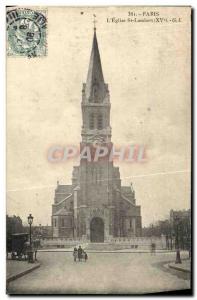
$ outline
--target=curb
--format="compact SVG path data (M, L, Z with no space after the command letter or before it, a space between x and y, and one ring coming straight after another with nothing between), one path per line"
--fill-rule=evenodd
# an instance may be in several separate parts
M40 267L41 264L39 262L38 264L29 269L26 270L22 272L15 275L11 276L5 280L7 281L5 282L9 283L9 282L19 278L27 274Z
M168 267L172 269L173 269L187 273L190 273L191 271L180 267L169 264L168 263Z

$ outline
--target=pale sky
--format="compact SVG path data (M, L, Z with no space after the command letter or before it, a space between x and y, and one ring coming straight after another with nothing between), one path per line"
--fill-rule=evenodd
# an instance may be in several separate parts
M171 209L188 209L190 205L190 98L190 12L188 8L157 8L161 17L181 17L181 23L156 24L148 23L107 23L107 18L113 17L126 18L130 9L126 7L96 8L84 8L48 7L48 34L47 41L48 57L28 59L23 57L7 57L7 214L21 216L24 221L29 213L33 213L35 224L51 224L51 206L54 200L54 190L57 180L62 184L71 184L72 169L76 162L72 161L57 164L53 164L47 161L47 152L51 145L79 145L82 121L81 114L81 96L82 84L86 79L92 43L93 33L92 14L97 13L97 35L105 82L109 84L111 111L112 140L115 145L140 144L147 147L147 163L119 163L122 185L129 185L132 181L136 194L137 205L141 205L142 221L143 226L160 219L167 218ZM135 11L147 11L147 8L139 7Z

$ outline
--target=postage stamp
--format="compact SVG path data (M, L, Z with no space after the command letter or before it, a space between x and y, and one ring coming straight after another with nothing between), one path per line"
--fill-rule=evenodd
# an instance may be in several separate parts
M41 57L47 55L47 10L34 10L27 8L17 8L7 10L6 16L7 32L7 56L23 56L31 58L32 57Z

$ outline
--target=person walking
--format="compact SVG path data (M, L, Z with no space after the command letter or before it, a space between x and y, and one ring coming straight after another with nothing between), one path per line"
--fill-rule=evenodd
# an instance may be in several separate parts
M76 247L75 246L73 253L74 262L76 262L77 261L78 251Z
M78 251L78 259L80 262L82 258L83 248L82 250L81 246L79 246Z
M155 255L156 253L156 244L155 243L151 243L151 255Z
M87 253L84 251L84 255L85 263L87 261L88 257Z

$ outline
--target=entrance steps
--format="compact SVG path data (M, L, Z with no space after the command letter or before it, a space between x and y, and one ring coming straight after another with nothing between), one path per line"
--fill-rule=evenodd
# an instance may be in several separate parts
M113 251L125 249L131 249L131 245L118 244L112 243L106 243L108 242L100 243L93 243L91 242L90 244L89 242L85 248L87 250L94 250L101 251L99 250L108 251Z

